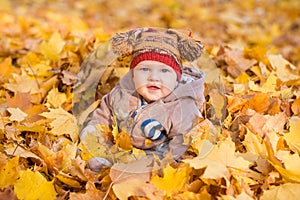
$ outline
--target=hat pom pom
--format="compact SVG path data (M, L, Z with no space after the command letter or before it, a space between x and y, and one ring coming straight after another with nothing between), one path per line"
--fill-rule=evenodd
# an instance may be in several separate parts
M203 48L204 48L200 41L196 41L193 39L189 37L184 37L186 38L180 38L178 43L178 47L181 57L191 62L195 60L201 56L203 52Z
M132 54L133 50L133 46L135 41L134 35L129 32L124 32L126 33L118 33L113 36L111 40L112 48L112 49L116 54L124 56L128 56L128 55Z

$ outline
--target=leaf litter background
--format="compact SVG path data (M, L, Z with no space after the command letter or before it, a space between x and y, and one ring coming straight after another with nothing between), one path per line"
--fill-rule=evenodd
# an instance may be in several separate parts
M259 1L192 0L188 1L158 0L100 1L16 0L12 1L0 0L0 147L0 199L187 199L297 199L300 194L300 89L300 75L299 71L300 57L300 2L295 0L277 1L273 0ZM75 117L72 113L72 87L81 64L90 52L115 33L142 26L166 27L192 29L194 38L199 38L205 46L207 52L199 62L200 66L208 72L208 81L206 119L201 120L193 130L193 141L187 157L176 166L165 165L163 169L149 174L137 175L104 168L100 173L94 173L85 168L87 159L96 154L99 146L90 149L78 142L78 130ZM125 70L113 69L100 88L103 94L110 90ZM118 140L119 147L129 148L123 133L114 133ZM215 90L208 82L216 77L216 71L220 74L219 85L214 83ZM83 150L80 154L78 147Z

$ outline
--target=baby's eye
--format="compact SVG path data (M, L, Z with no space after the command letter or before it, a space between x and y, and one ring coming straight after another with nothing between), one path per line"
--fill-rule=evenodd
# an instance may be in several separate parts
M140 70L142 71L146 71L144 72L149 71L149 68L147 67L141 67Z
M167 69L161 69L161 72L166 73L170 71Z

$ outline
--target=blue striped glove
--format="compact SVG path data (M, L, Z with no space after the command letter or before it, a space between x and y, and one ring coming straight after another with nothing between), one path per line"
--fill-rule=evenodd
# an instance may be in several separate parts
M147 119L142 122L141 126L140 126L146 138L153 140L159 140L165 137L166 132L164 128L160 122L154 119Z

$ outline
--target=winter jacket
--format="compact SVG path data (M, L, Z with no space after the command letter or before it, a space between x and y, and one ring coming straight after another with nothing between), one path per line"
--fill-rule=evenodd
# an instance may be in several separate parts
M112 126L113 122L113 116L116 116L117 122L119 129L125 130L131 137L132 145L136 148L143 149L146 153L150 154L154 153L161 157L165 156L171 149L174 159L178 158L186 151L187 146L184 142L184 135L192 128L195 119L202 116L201 112L203 108L204 98L204 82L205 76L202 71L191 67L184 67L181 81L171 94L157 101L147 104L137 92L134 86L132 75L130 71L123 77L115 88L111 92L104 96L99 107L93 112L91 121L88 122L89 125L101 124L102 125Z

